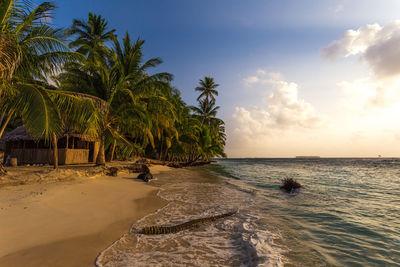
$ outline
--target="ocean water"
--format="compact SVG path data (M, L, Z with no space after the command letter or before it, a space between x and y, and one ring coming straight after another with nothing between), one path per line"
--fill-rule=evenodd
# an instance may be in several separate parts
M131 230L100 254L96 262L98 266L400 266L400 160L390 159L228 159L200 168L179 170L179 177L172 172L151 183L160 187L159 196L170 201L166 207L134 223ZM224 213L235 209L239 210L236 215L174 234L149 236L136 234L137 230L150 225L174 225L193 219ZM302 184L302 188L297 194L288 194L281 191L279 186L283 178L294 178Z

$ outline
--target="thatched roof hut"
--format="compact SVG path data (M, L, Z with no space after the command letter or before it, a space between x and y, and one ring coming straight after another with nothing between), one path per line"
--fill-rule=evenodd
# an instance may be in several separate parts
M51 164L53 160L51 143L42 138L39 140L30 135L25 126L20 126L3 136L2 140L5 144L5 160L9 157L16 157L20 163L27 163L31 164L40 163L47 163ZM58 148L58 152L59 164L73 164L95 162L99 148L99 142L93 137L87 135L71 132L67 132L58 138L57 146Z

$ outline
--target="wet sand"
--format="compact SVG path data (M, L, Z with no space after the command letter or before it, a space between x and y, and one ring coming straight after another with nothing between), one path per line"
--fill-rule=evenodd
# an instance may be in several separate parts
M0 188L0 266L93 266L98 253L107 247L128 231L134 221L163 207L167 202L156 196L159 189L132 178L136 174L126 174L118 177L110 177L104 176L93 178L80 178L72 180L47 184L35 184ZM151 167L153 174L168 170L168 167L158 166Z

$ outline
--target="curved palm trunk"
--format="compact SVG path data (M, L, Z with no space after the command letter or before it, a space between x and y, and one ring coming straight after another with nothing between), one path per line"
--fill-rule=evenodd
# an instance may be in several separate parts
M113 142L107 153L106 160L106 162L111 162L113 159L115 151L116 144L116 140L113 140Z
M56 134L53 133L52 137L53 147L53 161L54 169L57 169L58 167L58 153L57 138Z
M159 156L159 160L162 160L162 158L163 152L162 154L163 150L162 141L162 135L160 138L160 145Z
M166 162L164 161L169 160L167 159L168 153L169 148L166 148L166 150L164 154L163 161Z
M205 113L202 119L202 121L200 127L204 126L203 125L207 120L207 114ZM208 94L206 97L206 101L205 110L208 110L209 100Z
M12 117L13 113L14 112L11 112L6 119L0 130L0 138L1 138L5 130L5 129L9 122Z
M105 154L104 141L104 137L101 137L99 148L98 156L97 157L96 161L96 165L105 165L106 161L105 160Z

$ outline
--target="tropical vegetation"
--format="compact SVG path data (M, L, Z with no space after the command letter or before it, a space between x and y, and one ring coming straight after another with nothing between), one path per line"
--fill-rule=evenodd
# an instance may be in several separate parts
M144 156L163 160L188 162L202 160L208 160L213 157L225 157L224 148L226 138L224 124L217 116L219 108L216 103L218 85L212 77L204 77L195 89L199 93L197 106L188 106L183 100L178 89L172 86L173 74L153 70L163 62L160 58L144 59L143 48L145 41L140 39L133 40L127 32L121 39L114 29L110 29L104 16L89 13L87 19L82 20L74 19L71 26L65 30L57 29L50 23L55 7L54 2L44 2L38 5L26 0L1 0L0 6L0 138L7 127L15 127L17 123L23 123L32 136L52 141L55 151L57 146L57 139L65 128L73 128L97 138L100 142L100 149L96 164L102 164L115 158L126 159L135 156Z

